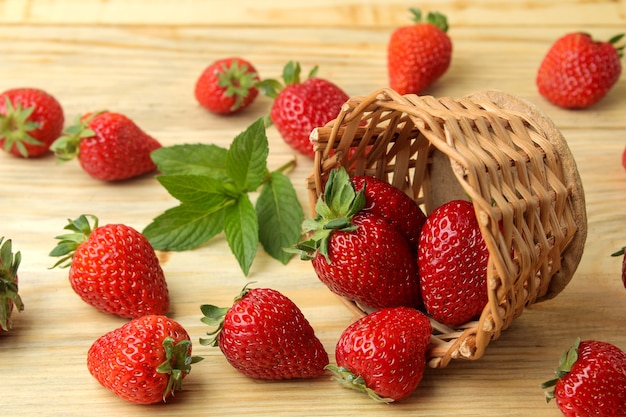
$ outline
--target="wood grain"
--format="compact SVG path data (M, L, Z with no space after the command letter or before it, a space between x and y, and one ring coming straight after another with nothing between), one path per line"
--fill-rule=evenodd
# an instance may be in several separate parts
M0 335L1 414L15 416L144 416L254 415L259 416L423 415L436 416L560 416L554 404L546 405L539 384L551 376L561 352L577 337L600 338L626 348L624 305L626 293L619 278L620 260L608 255L625 244L623 213L626 174L620 163L626 135L626 83L623 76L608 96L595 107L582 111L567 111L552 106L539 96L533 83L537 67L552 41L569 30L585 30L604 40L626 28L626 1L458 1L424 2L423 9L438 9L449 15L454 46L453 62L448 72L425 93L437 96L459 97L482 89L504 90L534 102L551 117L567 139L578 164L586 194L590 236L575 278L558 298L530 307L477 362L458 361L443 369L429 369L416 393L404 402L384 407L323 377L312 381L265 382L246 379L231 368L218 350L195 344L195 353L208 357L189 374L183 391L167 404L149 407L130 405L99 386L86 370L85 353L95 338L123 322L99 313L80 301L67 283L67 270L48 269L54 262L48 255L68 218L83 213L97 214L103 222L123 222L140 229L176 202L150 175L122 183L106 184L87 177L74 162L58 165L51 156L25 161L0 152L0 235L13 239L15 249L21 251L20 290L27 310L15 316L12 333ZM278 77L285 62L298 59L306 70L320 64L320 75L341 85L350 95L364 95L386 85L385 48L392 27L406 23L411 2L374 0L367 2L294 2L235 0L227 4L189 0L149 2L145 0L0 0L0 90L21 86L35 86L48 90L62 102L68 123L83 112L106 109L125 113L166 146L184 143L214 143L225 147L246 126L269 112L271 101L262 97L247 111L232 117L213 116L201 109L193 99L193 86L198 75L212 60L228 55L241 55L253 61L263 77ZM173 299L172 317L182 322L196 342L208 329L200 321L200 303L228 304L246 281L222 236L202 247L188 252L160 254ZM309 264L295 259L285 267L259 252L249 279L285 293L301 307L333 359L334 345L342 330L355 318L317 279ZM298 165L290 175L304 207L308 204L304 181L311 169L311 161L294 155L273 128L269 129L271 168L296 157Z

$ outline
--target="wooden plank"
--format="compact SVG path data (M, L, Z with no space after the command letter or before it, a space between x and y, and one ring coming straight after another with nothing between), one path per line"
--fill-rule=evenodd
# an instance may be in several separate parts
M238 0L236 4L223 5L214 0L160 0L147 3L143 0L2 0L0 4L0 23L69 24L97 24L186 25L276 27L392 27L407 23L410 16L408 9L416 6L415 2L375 0L360 3L325 0L310 2L301 0L288 2L273 0ZM523 0L505 2L494 0L462 1L443 0L420 2L419 7L426 11L441 11L448 15L452 26L508 26L514 22L533 27L539 26L590 25L600 26L623 25L626 7L623 1L600 0L591 2L582 0L546 2Z

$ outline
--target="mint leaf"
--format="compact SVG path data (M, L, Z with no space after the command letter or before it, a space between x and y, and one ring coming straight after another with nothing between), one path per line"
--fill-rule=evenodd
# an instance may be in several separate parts
M258 223L254 207L247 194L242 194L236 203L225 210L224 223L224 230L229 247L236 258L245 275L248 275L249 270L258 250L259 235L258 234Z
M255 191L262 183L267 172L267 167L266 163L269 150L264 121L260 118L234 139L228 151L226 159L227 164L226 168L228 176L240 191Z
M219 208L212 210L202 205L182 204L167 210L152 221L142 232L156 250L184 251L195 248L222 232L225 208Z
M198 144L185 144L159 148L151 153L151 158L161 173L165 175L204 175L219 179L224 179L228 178L226 172L226 160L227 150L216 145Z
M159 183L181 204L167 210L152 221L142 232L155 249L179 251L193 249L224 231L226 239L244 274L248 274L261 242L267 254L286 264L292 255L282 249L292 247L300 238L303 215L296 193L289 179L283 172L295 164L294 159L271 173L267 170L267 159L269 148L263 116L234 138L228 149L206 144L182 145L161 148L150 155L162 174L157 177ZM260 189L256 208L252 203L250 194Z
M256 203L256 210L259 227L259 239L265 250L269 255L286 265L293 255L283 249L295 246L301 238L304 218L303 210L292 184L289 178L281 172L276 171L272 173L269 181L264 184Z
M224 186L225 183L211 177L199 175L169 175L167 176L158 176L157 179L166 190L175 198L184 203L214 206L221 206L234 197L230 195L230 191Z

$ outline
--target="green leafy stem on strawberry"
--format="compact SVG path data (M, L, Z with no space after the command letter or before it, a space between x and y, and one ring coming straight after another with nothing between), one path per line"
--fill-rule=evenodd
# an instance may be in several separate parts
M352 389L367 394L369 397L377 402L384 403L390 403L395 401L391 398L386 398L379 395L372 389L367 386L363 377L355 374L346 368L344 367L333 365L329 365L325 367L334 375L332 379L339 383L343 387Z
M7 331L11 328L11 314L14 305L18 311L24 311L24 305L18 292L17 273L21 260L21 254L19 251L13 254L12 243L11 239L4 240L4 237L0 237L0 330Z
M571 348L565 352L563 354L560 359L558 368L555 370L556 377L541 384L541 389L546 389L553 388L559 380L567 375L571 371L572 367L578 359L578 350L581 340L577 338ZM553 389L545 392L546 401L548 402L555 398L554 391Z
M60 162L66 162L74 159L78 156L79 150L79 144L82 139L94 136L95 132L89 128L89 122L98 115L106 111L100 111L92 113L85 117L78 116L76 119L74 124L66 128L63 135L52 144L50 148Z
M262 94L274 100L278 97L280 92L287 86L301 83L301 74L302 70L299 62L290 61L283 67L282 78L282 82L278 80L269 78L268 79L264 79L256 83L255 86ZM316 65L308 72L307 79L313 78L318 74L319 67ZM264 118L264 121L267 128L274 123L269 115Z
M144 229L143 233L155 249L179 251L192 249L197 247L223 232L230 248L244 274L248 275L260 243L269 255L285 265L293 255L282 248L293 246L302 236L301 227L304 217L303 210L291 181L284 172L295 165L295 161L290 161L276 170L269 172L267 165L269 147L263 118L259 118L244 131L235 137L228 149L208 144L191 144L166 147L153 151L151 156L161 174L156 179L181 204L167 210L156 218ZM255 205L251 200L250 193L259 191Z
M265 79L258 82L256 86L262 93L268 97L275 99L283 88L288 85L297 84L301 83L301 74L302 70L299 62L290 61L284 66L282 75L283 83L274 79ZM312 78L317 75L319 68L318 66L314 66L308 74L307 78Z
M352 217L364 208L366 202L365 187L356 192L349 179L349 173L342 167L330 172L328 181L323 193L316 203L315 209L317 214L315 218L304 220L303 225L304 231L312 233L309 239L298 243L292 251L300 254L302 260L311 260L318 250L330 264L328 249L330 235L334 230L353 231L356 227L351 221Z
M203 357L197 356L190 356L188 353L191 345L191 341L187 339L181 341L175 344L173 337L166 337L162 342L165 352L166 360L157 367L157 372L170 375L168 379L168 383L163 394L163 401L171 394L182 389L182 383L183 375L188 374L191 370L191 365L204 359Z
M67 268L71 265L74 254L79 245L87 240L92 231L98 228L99 222L98 218L94 215L86 214L88 215L81 215L74 220L68 219L68 224L63 228L71 232L66 234L54 237L59 240L58 244L52 250L49 255L53 257L61 257L51 268L59 267L62 268Z
M28 132L32 131L40 127L40 123L31 121L29 119L35 109L34 107L23 108L19 102L14 107L9 97L5 97L5 102L6 114L0 114L0 138L5 138L4 147L5 151L9 152L14 144L16 145L23 156L27 156L28 152L24 144L27 143L33 145L43 145L43 143L32 136Z
M224 318L228 311L232 307L219 307L209 304L203 304L200 308L203 315L201 322L210 326L215 326L216 328L212 331L206 333L212 337L208 338L200 338L200 345L218 347L218 337L224 326ZM254 282L249 282L244 286L239 294L234 298L233 302L235 303L241 300L250 290L250 285L254 284Z

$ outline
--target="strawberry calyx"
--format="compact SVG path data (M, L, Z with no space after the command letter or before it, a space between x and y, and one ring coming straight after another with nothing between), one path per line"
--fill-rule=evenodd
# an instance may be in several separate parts
M230 66L223 65L221 69L222 71L217 74L218 82L218 86L226 89L225 94L228 97L234 97L235 101L231 107L231 111L236 111L244 105L244 99L248 96L251 89L256 88L258 74L255 72L251 72L249 66L243 62L240 66L239 60L233 60Z
M365 393L371 398L378 402L385 403L389 403L395 401L391 398L382 397L372 389L366 386L366 384L362 376L355 375L353 372L344 367L333 365L328 365L324 368L328 370L333 374L332 379L338 382L341 386Z
M163 394L163 402L170 395L174 395L175 391L180 391L182 388L182 380L184 375L188 374L191 370L191 365L204 359L198 356L192 356L188 353L192 342L187 339L181 341L175 344L173 338L168 336L163 340L162 344L165 350L166 360L158 366L156 370L160 373L169 374L168 384Z
M447 17L443 14L439 12L429 12L424 19L423 14L419 8L409 8L413 15L412 20L416 23L428 23L434 25L442 31L447 33L448 27Z
M11 327L11 310L13 305L20 311L24 311L24 305L18 293L17 273L21 259L21 254L19 251L14 254L12 250L12 242L10 238L4 241L4 237L0 237L0 328L7 332Z
M626 250L626 245L619 250L611 254L611 256L616 257L624 255L624 254Z
M59 240L56 247L49 253L49 256L61 258L50 268L61 267L59 268L66 268L70 266L75 252L79 245L86 241L91 233L98 227L98 218L94 215L84 215L84 214L73 220L68 219L68 224L63 228L72 232L54 237ZM90 223L89 218L93 221L93 224Z
M302 70L299 62L290 61L283 67L282 78L283 82L273 79L264 79L257 83L256 86L262 93L270 98L275 99L283 88L289 85L298 84L302 83L301 76L301 72ZM315 77L318 71L318 66L314 66L312 70L308 73L307 79Z
M356 230L357 226L352 223L353 216L364 208L366 203L365 192L365 186L357 192L351 182L350 177L345 168L341 167L330 172L328 180L323 193L318 199L315 206L316 214L315 218L305 220L303 224L304 231L310 234L310 238L296 244L294 252L300 254L302 260L311 260L317 251L323 255L330 264L328 249L330 236L334 230L347 232Z
M9 98L5 96L5 114L0 114L0 139L5 139L4 146L4 150L8 152L13 148L14 144L22 156L28 157L28 152L24 144L39 145L44 144L28 133L41 127L41 123L30 121L29 118L35 109L35 106L24 108L19 102L14 106Z
M622 33L616 35L611 38L610 38L608 42L614 46L620 58L623 58L624 54L624 50L626 46L626 44L618 45L618 42L622 40L626 34Z
M574 365L578 359L578 351L581 339L577 338L572 346L561 356L558 367L555 372L556 377L541 384L542 389L546 389L554 387L558 381L568 375ZM545 392L546 403L555 398L554 389Z
M103 110L99 112L93 113L85 117L78 116L74 124L65 129L62 136L57 139L51 144L50 148L54 153L58 162L67 162L77 157L79 153L79 145L81 140L85 138L94 136L95 132L89 128L89 123L98 115L104 112Z
M218 338L220 333L224 326L224 318L230 307L220 307L209 304L205 304L200 307L203 316L201 319L202 322L210 326L216 326L216 329L206 334L212 337L206 338L200 338L200 344L206 346L218 346ZM250 290L249 286L254 282L251 282L246 284L238 295L234 298L234 302L241 300Z

